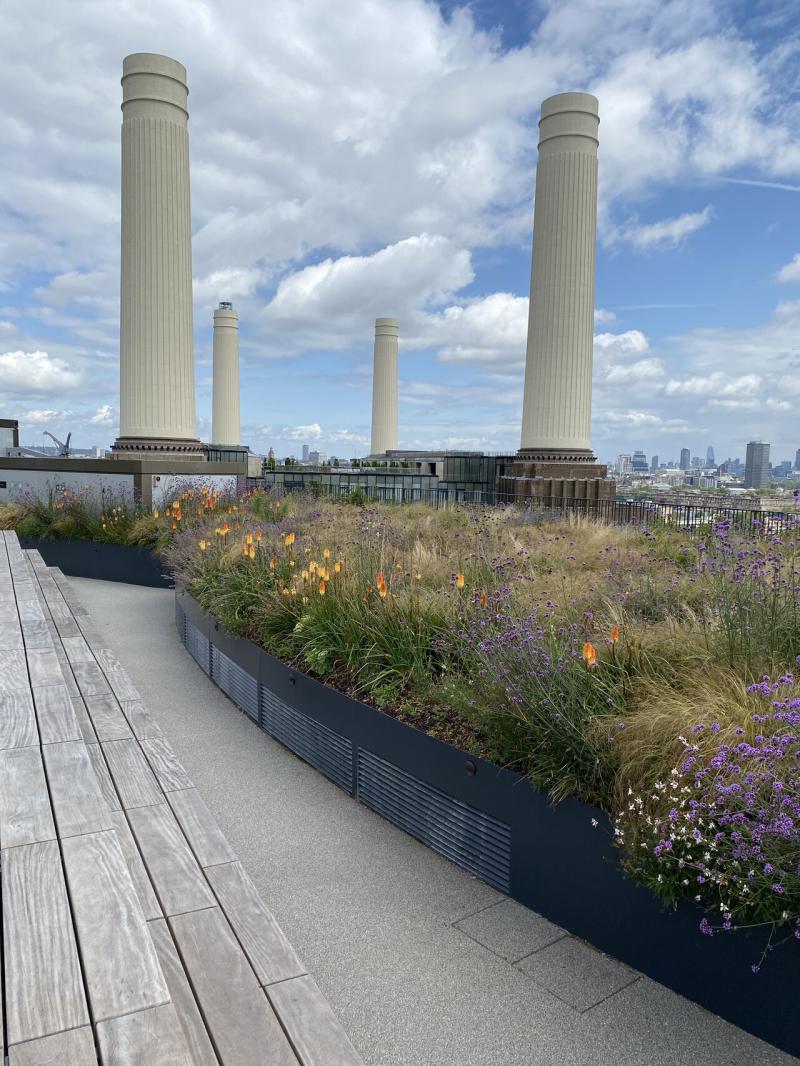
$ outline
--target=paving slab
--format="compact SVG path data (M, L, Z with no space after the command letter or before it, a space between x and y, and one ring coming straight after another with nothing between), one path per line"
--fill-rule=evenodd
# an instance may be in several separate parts
M560 999L582 1013L639 979L640 975L626 966L573 937L566 936L517 962L518 968Z
M567 935L565 930L525 907L512 900L505 899L455 923L456 928L501 957L513 963Z
M756 1066L791 1066L793 1059L647 979L638 979L582 1013L501 955L505 929L523 929L529 944L550 933L541 916L526 919L509 903L484 920L484 938L489 939L488 922L495 922L493 951L456 926L506 899L369 811L259 730L200 670L180 642L174 623L173 592L83 579L70 579L102 638L118 657L154 718L147 731L161 729L261 895L368 1066ZM581 958L573 962L575 978L593 990L593 975ZM564 941L549 942L538 949L546 952Z

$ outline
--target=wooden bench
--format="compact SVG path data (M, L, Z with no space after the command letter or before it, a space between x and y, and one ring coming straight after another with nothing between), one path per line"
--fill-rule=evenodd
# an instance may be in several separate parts
M0 861L4 955L2 1051L12 1066L354 1066L361 1061L311 976L307 974L112 650L106 646L62 573L45 565L38 552L23 552L14 533L0 533Z

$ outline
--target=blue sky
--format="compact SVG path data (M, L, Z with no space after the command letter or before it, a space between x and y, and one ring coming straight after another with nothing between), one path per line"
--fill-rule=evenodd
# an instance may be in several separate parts
M548 94L573 89L595 92L601 104L593 446L603 460L639 447L667 461L687 445L694 454L743 455L747 439L769 438L774 461L792 457L800 442L795 409L800 392L800 17L791 4L689 0L568 0L564 2L379 0L278 2L268 10L244 1L149 0L118 5L34 1L11 10L0 46L0 130L5 155L0 190L0 415L20 418L24 439L34 442L45 428L83 444L109 445L118 431L119 75L124 54L157 50L185 63L189 77L199 433L210 433L211 313L219 300L232 299L241 318L243 438L257 451L298 452L304 442L339 455L364 454L368 446L372 329L376 315L401 319L400 445L516 449L519 437L539 104Z

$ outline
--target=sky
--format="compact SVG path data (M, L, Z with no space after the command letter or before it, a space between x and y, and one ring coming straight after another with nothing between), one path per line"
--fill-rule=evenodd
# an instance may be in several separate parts
M118 370L121 70L124 55L145 50L175 57L188 68L198 434L210 439L212 314L219 301L232 300L240 315L243 441L261 453L298 454L304 443L344 458L369 452L373 319L389 315L400 320L399 446L512 451L519 447L539 108L545 96L571 90L592 92L600 102L598 239L592 443L601 461L640 448L667 461L689 446L693 455L743 456L748 439L769 439L774 463L792 457L800 444L800 11L792 0L560 0L440 0L275 0L269 5L235 0L6 0L0 53L0 416L20 419L22 441L38 444L45 429L80 446L108 446L118 433Z

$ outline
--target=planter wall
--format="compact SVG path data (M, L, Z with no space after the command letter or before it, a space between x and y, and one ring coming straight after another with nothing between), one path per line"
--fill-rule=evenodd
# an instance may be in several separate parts
M688 904L666 912L652 894L623 875L606 813L571 799L552 810L545 795L518 775L433 738L288 667L247 640L229 637L181 588L176 592L176 622L181 639L200 666L259 726L360 801L473 874L604 951L739 1026L793 1054L800 1054L800 1024L796 1010L800 997L800 952L795 940L774 949L757 976L749 967L760 958L766 938L764 930L704 938L697 929L702 912Z
M147 549L109 543L80 540L54 539L19 536L21 547L38 549L47 565L58 567L68 576L83 577L161 588L174 587L174 580L165 570L160 558L153 552Z

